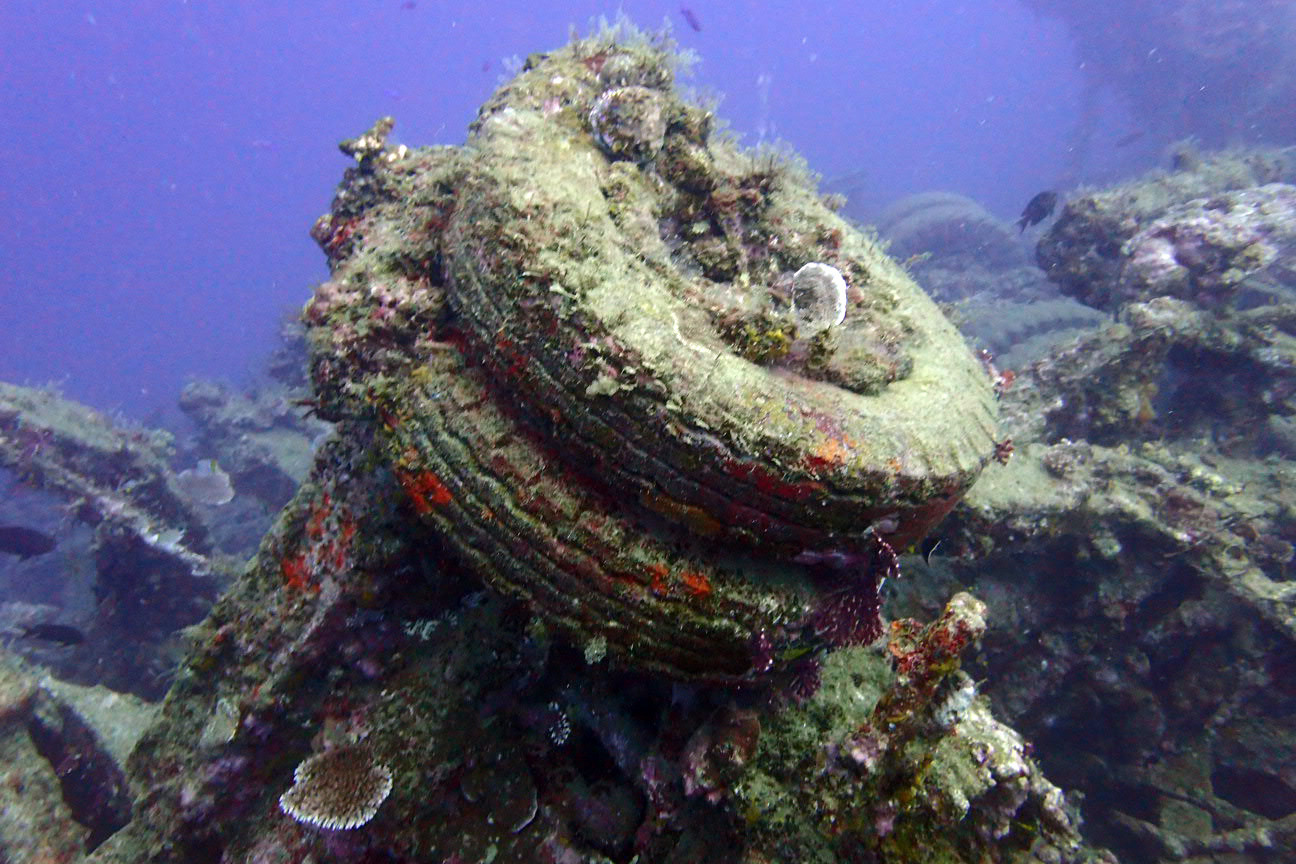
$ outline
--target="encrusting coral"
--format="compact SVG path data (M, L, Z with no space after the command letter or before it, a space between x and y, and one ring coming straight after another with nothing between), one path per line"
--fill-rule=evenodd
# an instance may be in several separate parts
M279 799L281 810L300 822L328 829L344 830L356 828L371 820L392 790L392 774L388 767L376 761L374 755L368 748L358 744L341 746L311 756L298 765L294 773L294 783Z

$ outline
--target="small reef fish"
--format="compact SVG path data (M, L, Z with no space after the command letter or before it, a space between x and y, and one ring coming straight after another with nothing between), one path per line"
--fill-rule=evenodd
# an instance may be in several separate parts
M694 11L688 7L680 6L680 14L692 30L696 32L700 32L702 28L699 19Z
M7 526L0 526L0 551L16 556L23 560L48 553L56 547L57 543L54 538L39 531L21 526Z
M1027 204L1017 224L1021 233L1026 227L1035 225L1047 218L1052 214L1057 203L1058 197L1057 193L1052 191L1043 191L1034 196Z
M28 626L22 626L23 638L31 638L66 646L78 645L86 640L83 631L69 625L47 622Z

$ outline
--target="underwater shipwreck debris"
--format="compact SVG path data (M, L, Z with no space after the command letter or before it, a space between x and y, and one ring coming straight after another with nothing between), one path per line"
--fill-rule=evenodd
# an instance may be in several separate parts
M974 266L984 266L994 270L1006 270L1026 263L1020 243L1008 224L999 220L977 201L960 194L944 191L928 191L904 197L888 206L878 217L878 230L889 241L888 252L901 261L914 261L925 258L950 259L961 269Z
M886 650L892 662L867 649L846 649L827 657L820 691L803 703L764 717L755 746L744 743L745 724L731 733L730 752L743 754L739 775L722 786L712 778L709 787L715 797L736 797L739 811L762 814L748 824L750 860L790 861L846 860L866 847L875 861L971 861L977 838L997 837L1009 848L1025 814L1042 830L1033 860L1109 860L1100 853L1082 852L1065 799L1027 756L1028 747L1016 732L994 719L972 679L958 669L961 654L984 635L986 606L965 592L953 596L936 620L925 626L909 619L892 622ZM815 781L794 781L813 757ZM716 738L716 730L703 728L707 737ZM1003 860L1015 860L1001 846Z
M196 646L130 766L141 793L135 818L100 860L831 860L850 853L883 864L912 861L917 848L940 848L945 861L1084 858L1075 820L1017 740L991 717L956 672L958 654L972 642L977 606L969 597L930 633L929 666L916 661L898 675L875 647L830 650L832 642L868 642L880 629L877 582L895 570L895 556L879 551L916 541L958 501L989 461L998 438L991 382L940 312L872 242L825 209L808 177L793 165L740 153L674 87L668 46L632 33L604 34L535 56L483 108L465 148L363 148L313 234L330 258L331 274L304 309L319 413L338 425L249 568L192 634ZM331 756L363 774L371 808L313 819L360 824L354 831L307 831L291 820ZM881 704L916 717L877 782L860 782L859 768L822 766ZM794 273L812 262L836 269L846 286L845 319L811 337L798 334L790 296ZM661 145L591 109L611 89L650 89L666 123ZM749 322L800 356L745 358L742 337ZM323 751L303 762L294 786L289 755ZM357 750L328 750L344 729Z
M1169 294L1216 307L1235 293L1240 282L1272 264L1275 247L1283 247L1290 259L1294 233L1290 185L1296 178L1296 149L1227 151L1206 154L1189 169L1172 173L1156 172L1122 185L1078 196L1068 201L1036 247L1037 264L1062 292L1098 309L1114 313L1127 304ZM1197 289L1196 278L1204 277L1206 284Z
M90 525L108 525L133 536L145 537L168 525L182 529L189 541L173 554L192 567L205 571L207 567L204 555L208 549L206 529L176 488L166 462L169 444L149 432L117 430L104 415L45 391L19 387L0 382L0 462L16 472L26 483L67 497L74 504L73 515Z
M307 390L287 374L286 366L295 363L305 368L304 338L299 328L281 328L282 342L276 352L276 368L279 379L249 392L241 392L220 383L202 379L189 382L180 394L180 407L196 428L200 451L216 458L222 471L228 473L231 487L244 499L234 506L247 505L249 495L275 511L283 507L310 471L314 440L327 433L329 425L309 417Z
M1207 309L1229 305L1251 280L1264 275L1283 285L1296 281L1296 186L1276 183L1254 188L1236 190L1206 199L1198 199L1170 208L1132 237L1126 244L1127 267L1123 279L1128 299L1144 300L1160 296L1179 296Z
M314 231L334 270L305 311L322 416L367 418L420 519L494 587L529 604L576 644L602 639L618 662L684 677L739 680L751 671L749 643L758 632L794 633L811 616L819 594L809 578L752 579L716 564L715 546L754 556L756 570L809 553L854 553L870 545L875 523L890 525L886 541L901 548L921 538L954 504L995 453L995 405L989 382L949 321L879 246L825 207L808 173L790 160L746 153L711 131L711 116L678 96L668 58L656 49L584 45L537 58L483 107L465 147L373 152L348 173L333 206Z
M118 428L106 416L49 392L0 383L0 464L12 469L25 483L65 498L70 515L93 528L92 552L95 577L96 616L86 625L86 642L96 650L80 651L62 671L78 679L157 698L164 688L158 680L147 680L143 670L172 666L161 655L166 638L201 619L213 602L224 567L212 559L207 529L178 486L169 466L169 440L164 433Z
M1296 450L1285 434L1296 416L1296 318L1290 150L1207 153L1172 176L1161 173L1073 198L1039 244L1040 261L1064 291L1116 318L1018 372L1018 380L1000 399L1001 421L1017 452L1007 467L983 475L941 531L954 550L976 550L975 564L952 556L903 582L928 615L953 586L965 585L992 605L1000 625L988 633L976 664L1004 717L1033 741L1048 776L1085 794L1086 823L1124 860L1205 860L1225 848L1251 860L1282 860L1294 837L1296 724L1289 683L1296 649L1296 584L1292 579Z
M0 649L0 746L5 782L0 785L0 806L6 817L0 821L0 857L9 862L80 861L130 820L130 797L123 769L126 754L155 712L135 698L98 687L83 687L42 676L5 649Z

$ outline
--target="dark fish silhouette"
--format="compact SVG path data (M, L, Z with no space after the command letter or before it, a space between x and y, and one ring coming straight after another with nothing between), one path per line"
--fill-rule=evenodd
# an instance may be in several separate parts
M679 10L681 15L693 31L700 32L702 28L699 19L693 10L687 7L682 6Z
M1057 203L1058 198L1057 193L1050 191L1043 191L1034 196L1025 207L1021 217L1018 221L1019 233L1026 227L1036 225L1051 215Z
M1145 130L1135 130L1117 139L1114 143L1114 147L1119 149L1130 145L1138 141L1143 138L1145 134Z
M85 636L82 631L69 625L46 622L30 626L22 626L24 638L32 638L67 646L77 645L85 641Z
M56 540L52 537L36 530L20 526L7 526L0 526L0 551L16 556L23 560L50 552L56 545Z

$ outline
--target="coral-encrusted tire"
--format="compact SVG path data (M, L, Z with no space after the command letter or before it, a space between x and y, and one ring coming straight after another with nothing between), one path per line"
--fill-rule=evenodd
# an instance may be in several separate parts
M671 83L670 55L656 46L583 42L536 59L488 103L461 150L366 150L339 193L326 228L345 227L345 243L332 242L337 230L317 231L334 260L335 274L308 307L314 379L323 410L347 418L372 418L379 445L420 517L491 586L523 600L593 657L608 654L626 665L694 679L741 680L778 657L780 640L863 641L878 633L875 570L947 513L995 452L995 403L989 380L950 323L876 243L834 215L821 201L807 172L786 158L747 154L711 131L709 114L680 100ZM819 298L828 312L805 318Z
M586 121L607 84L567 52L559 52L508 84L486 109L467 147L468 170L446 238L449 296L473 352L570 460L633 502L733 539L792 553L849 546L882 519L897 545L920 539L975 478L993 451L996 407L988 380L959 335L923 292L871 241L833 214L796 170L769 166L705 135L703 124L666 84L654 88L670 121L657 159L643 164L619 159L600 144L612 122L646 126L624 112L595 129ZM851 289L844 323L793 346L773 362L752 362L743 330L773 320L791 332L778 290L799 268L818 261L845 273ZM616 81L647 89L663 79L660 63L625 50L604 59L600 69L617 68ZM675 185L668 155L689 149L706 154L711 176ZM732 249L738 273L728 280L706 276L706 250L720 244ZM729 211L729 197L714 190L737 190L741 202Z

